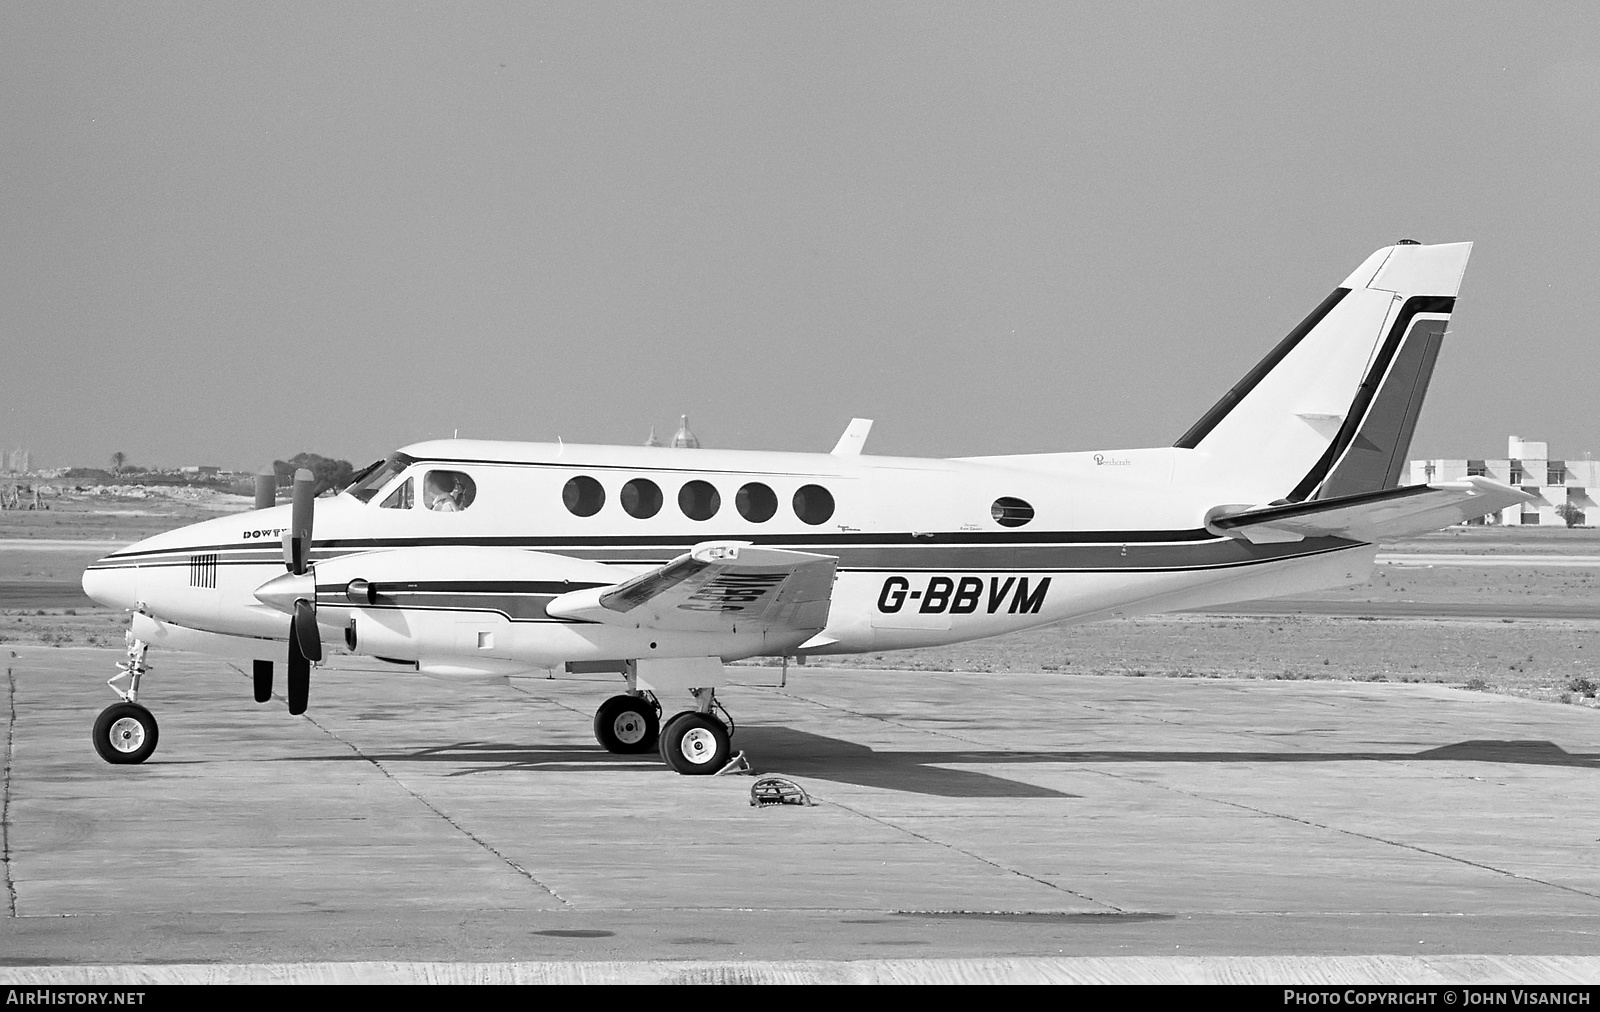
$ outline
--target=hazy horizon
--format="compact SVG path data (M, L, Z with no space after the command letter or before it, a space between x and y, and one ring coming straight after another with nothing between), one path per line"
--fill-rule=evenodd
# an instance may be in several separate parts
M1371 251L1401 238L1477 243L1409 457L1500 457L1509 434L1548 442L1553 457L1577 459L1600 448L1590 411L1600 355L1585 337L1599 309L1600 8L1582 4L830 4L285 4L13 3L0 7L0 172L3 176L0 448L28 447L44 466L105 466L113 450L150 466L213 464L245 470L305 450L361 464L407 442L447 435L616 444L670 437L682 412L707 447L829 450L852 415L876 419L867 452L937 456L1169 445Z

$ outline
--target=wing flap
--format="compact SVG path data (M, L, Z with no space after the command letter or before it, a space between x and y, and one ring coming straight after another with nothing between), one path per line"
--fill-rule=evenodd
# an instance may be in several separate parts
M1370 543L1436 530L1534 499L1520 490L1478 476L1459 481L1409 486L1336 498L1220 514L1210 519L1209 526L1224 534L1258 543L1294 541L1308 537L1335 536Z
M743 542L706 542L661 567L611 587L574 591L555 598L545 608L552 617L666 631L732 632L741 629L821 630L827 623L837 558L778 549L758 548Z

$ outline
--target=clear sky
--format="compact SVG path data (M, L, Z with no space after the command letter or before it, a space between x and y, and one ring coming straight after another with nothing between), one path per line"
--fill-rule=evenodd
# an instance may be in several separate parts
M140 464L250 466L305 450L362 461L427 436L640 443L652 425L667 437L684 411L707 446L828 450L853 414L877 419L868 451L938 456L1169 444L1372 250L1401 238L1477 243L1411 456L1503 456L1507 433L1549 441L1552 457L1599 453L1600 4L797 3L87 3L7 1L0 12L0 446L28 445L43 464L102 464L118 449Z

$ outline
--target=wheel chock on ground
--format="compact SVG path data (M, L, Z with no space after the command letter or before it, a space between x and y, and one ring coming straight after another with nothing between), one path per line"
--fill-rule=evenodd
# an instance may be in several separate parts
M780 777L770 776L760 778L752 785L750 801L751 806L760 807L783 805L815 806L815 804L803 787L791 780Z
M753 771L745 752L741 751L736 753L714 776L748 774L753 775Z

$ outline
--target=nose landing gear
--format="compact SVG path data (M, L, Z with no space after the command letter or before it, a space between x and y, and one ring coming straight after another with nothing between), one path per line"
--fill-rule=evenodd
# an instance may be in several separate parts
M93 744L102 759L111 764L136 764L144 762L156 749L160 729L151 712L136 702L141 679L150 670L145 661L147 643L128 636L128 659L118 663L119 672L107 682L122 700L101 712L94 725ZM123 678L127 680L126 689L119 685Z
M101 712L94 725L93 742L96 750L102 759L111 764L136 764L144 762L155 750L158 742L159 730L156 720L148 710L137 703L123 702L112 705Z

